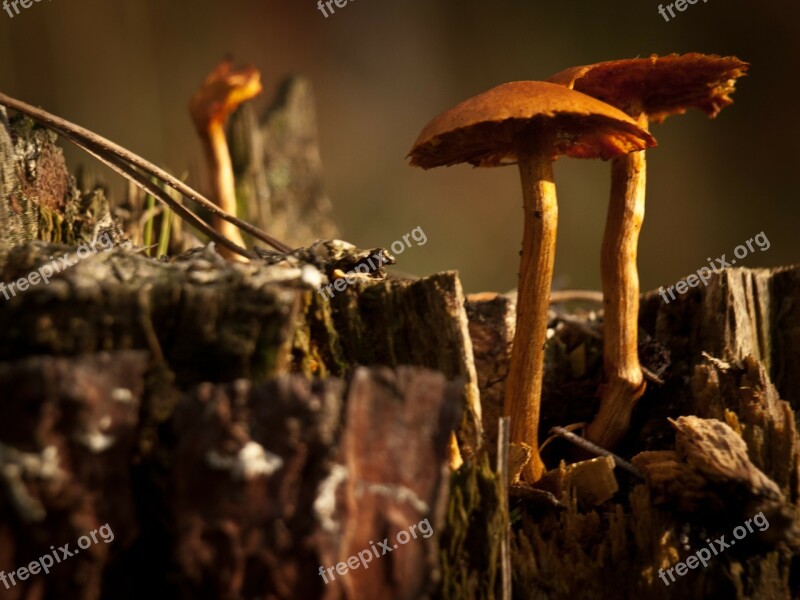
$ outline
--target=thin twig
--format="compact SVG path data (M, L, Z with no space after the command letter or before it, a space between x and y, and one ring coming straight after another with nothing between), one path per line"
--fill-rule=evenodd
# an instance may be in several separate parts
M254 253L235 244L223 236L199 217L190 211L186 207L172 199L168 194L139 172L125 164L121 159L113 155L101 155L93 143L74 138L72 134L65 131L59 131L61 135L119 174L124 176L147 193L153 196L171 208L193 226L216 242L247 258L253 259L258 257Z
M618 467L622 468L639 477L644 479L643 474L637 469L631 463L609 451L561 427L551 427L550 432L559 436L571 442L585 450L601 456L610 456L615 462Z
M497 456L497 470L502 484L504 509L507 517L509 516L509 507L507 487L508 483L508 462L510 417L500 417L498 425ZM512 600L512 587L510 557L510 523L504 528L501 546L501 585L502 589L501 600Z
M161 180L167 185L204 207L212 213L229 222L281 252L288 253L292 248L270 236L254 226L229 214L198 192L160 168L134 153L91 131L24 102L0 93L0 103L20 112L70 138L75 143L86 149L86 145L78 144L77 139L98 149L101 155L113 155L116 159L133 166L137 167ZM92 154L97 158L97 153Z
M565 313L558 313L557 318L564 323L577 329L586 335L599 340L603 339L603 335L598 331L595 328L592 323Z
M588 424L587 422L579 422L577 423L571 424L561 428L567 431L572 432L579 429L585 429ZM551 435L541 444L539 450L541 454L547 445L554 440L561 436L559 436L553 433L552 428L550 432Z
M550 298L550 304L576 301L598 303L603 304L603 296L602 292L591 290L558 290L556 291L551 291Z
M642 365L641 364L641 369L646 380L656 383L660 385L664 385L665 381L655 373L649 369Z

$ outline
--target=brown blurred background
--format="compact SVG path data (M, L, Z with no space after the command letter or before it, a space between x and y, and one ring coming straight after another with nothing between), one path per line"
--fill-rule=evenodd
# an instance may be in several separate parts
M649 153L648 206L640 247L642 289L667 286L725 252L731 258L734 247L764 230L772 247L748 256L738 264L750 267L788 264L800 261L798 183L800 122L795 112L798 92L800 4L786 0L758 4L736 0L699 2L666 23L658 13L656 0L619 0L604 2L545 2L530 0L354 0L326 19L316 8L316 0L113 0L47 0L34 5L12 19L0 11L0 89L94 130L179 174L189 170L190 182L205 189L204 163L185 105L205 74L228 52L241 62L253 62L263 73L266 93L255 102L263 109L281 78L296 71L309 75L315 85L326 182L344 238L362 247L387 246L418 225L423 227L429 243L406 251L398 260L400 269L421 275L444 269L459 269L468 291L506 290L515 286L521 230L521 196L516 168L474 170L465 166L426 172L408 167L403 159L421 128L441 110L497 84L518 79L542 79L565 67L617 58L692 51L736 55L752 64L750 76L739 82L734 104L712 121L696 111L652 127L661 147ZM556 286L598 289L600 246L609 186L607 163L561 159L556 167L560 212ZM82 163L102 172L94 160L70 148L68 156L73 167ZM118 177L105 173L114 190L123 189Z

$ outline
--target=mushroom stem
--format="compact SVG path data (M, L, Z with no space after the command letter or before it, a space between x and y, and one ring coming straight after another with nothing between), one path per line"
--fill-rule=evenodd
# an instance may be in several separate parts
M627 431L634 406L644 392L646 386L638 357L639 282L637 264L638 241L645 211L646 165L645 151L638 151L614 159L612 163L612 181L609 207L601 252L601 276L604 299L604 369L606 381L602 389L599 413L587 429L587 438L599 445L610 448L618 444ZM647 130L648 118L644 112L634 116L641 128Z
M225 133L224 122L217 119L210 119L207 128L201 135L210 170L212 188L219 207L226 213L237 216L237 208L233 168ZM238 229L232 224L213 214L212 219L212 224L219 233L237 245L244 247L244 241ZM229 259L242 260L241 256L233 253L228 248L220 248L220 254Z
M511 416L510 439L512 443L524 443L530 445L533 455L523 471L523 478L532 483L541 478L545 467L539 455L538 432L549 299L554 263L558 212L552 166L552 157L546 150L549 146L545 135L536 135L529 133L515 140L524 198L524 229L517 303L517 320L508 375L505 383L504 416Z

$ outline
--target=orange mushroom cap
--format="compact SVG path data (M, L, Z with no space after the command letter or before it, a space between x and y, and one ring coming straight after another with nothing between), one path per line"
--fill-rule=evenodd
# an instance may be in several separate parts
M688 108L698 108L713 118L725 107L733 103L730 96L735 90L735 81L745 74L750 65L734 57L689 53L683 55L673 54L661 57L652 54L649 58L623 59L570 68L553 75L548 81L582 92L617 107L625 109L634 103L640 103L641 108L653 122L660 123L669 115L685 113Z
M409 154L412 164L426 169L463 163L486 167L516 163L515 136L528 128L546 127L553 133L552 158L562 155L579 158L609 158L654 146L656 142L653 136L620 110L589 96L552 83L533 81L521 81L503 84L467 100L434 118L422 131Z
M230 59L226 59L219 64L205 79L201 86L191 99L189 109L193 120L198 130L204 130L210 121L223 121L240 105L258 95L263 90L260 79L260 72L254 67L249 65L235 70Z

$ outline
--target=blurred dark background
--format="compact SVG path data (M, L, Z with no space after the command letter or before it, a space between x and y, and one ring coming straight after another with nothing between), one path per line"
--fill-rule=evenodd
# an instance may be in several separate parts
M262 71L266 92L255 101L260 110L267 106L278 82L289 73L306 73L315 85L326 182L344 238L362 247L387 246L418 225L424 229L429 243L406 251L399 259L400 269L421 275L444 269L459 269L468 291L506 290L515 286L521 233L521 195L516 167L474 170L464 166L426 172L408 167L404 158L422 127L443 109L499 83L523 79L542 79L566 67L610 59L694 51L736 56L751 63L750 75L739 82L735 103L713 121L696 111L652 127L661 147L649 152L647 212L640 245L640 270L643 290L670 284L737 246L763 230L772 246L737 263L752 268L788 264L800 261L798 183L800 122L797 116L800 4L786 0L768 3L710 0L691 5L668 23L658 14L656 0L567 3L524 0L354 0L325 19L313 0L169 0L48 0L34 5L12 19L0 11L0 90L95 130L180 175L188 169L191 183L205 189L204 163L186 108L188 99L209 70L228 52L241 62L252 62ZM599 288L599 247L608 196L609 168L604 162L561 159L556 165L560 222L555 284L559 287ZM123 183L87 156L69 148L70 165L85 164L100 172L118 193Z

